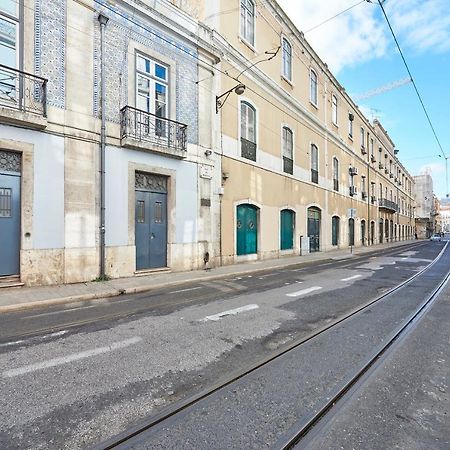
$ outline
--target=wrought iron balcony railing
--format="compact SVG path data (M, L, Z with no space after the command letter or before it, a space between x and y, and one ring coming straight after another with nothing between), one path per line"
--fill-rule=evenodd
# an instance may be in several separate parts
M256 162L256 143L250 141L246 139L241 137L241 155L242 157Z
M121 109L121 139L131 138L142 143L148 143L160 147L165 147L174 150L185 152L187 151L187 125L165 118L159 117L151 113L130 106L126 106Z
M46 95L47 79L31 74L0 64L0 106L12 109L35 114L46 117Z
M380 209L384 209L393 212L397 212L398 210L398 204L390 200L383 198L379 198L378 201L378 206Z

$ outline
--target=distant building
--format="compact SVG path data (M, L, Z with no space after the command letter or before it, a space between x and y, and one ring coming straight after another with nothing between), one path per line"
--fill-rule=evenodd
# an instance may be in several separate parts
M439 216L441 227L441 231L446 233L450 232L450 203L449 198L444 198L440 200L440 211Z
M428 172L414 177L414 194L416 206L415 217L416 232L419 239L421 239L430 237L435 231L435 218L436 211L433 190L433 181L431 176Z

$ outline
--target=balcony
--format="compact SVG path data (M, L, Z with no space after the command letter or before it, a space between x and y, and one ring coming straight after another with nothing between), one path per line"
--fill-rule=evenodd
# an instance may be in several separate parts
M378 202L378 206L380 210L381 209L385 210L389 212L397 212L398 210L398 205L394 202L390 200L383 198L379 198Z
M256 162L256 143L253 142L241 137L241 155L242 157Z
M164 154L164 155L179 158L185 158L187 155L187 125L175 121L160 117L148 112L129 106L125 106L121 111L121 145L124 147Z
M16 125L20 125L38 129L43 129L47 126L46 96L47 80L38 76L31 74L0 64L0 121Z

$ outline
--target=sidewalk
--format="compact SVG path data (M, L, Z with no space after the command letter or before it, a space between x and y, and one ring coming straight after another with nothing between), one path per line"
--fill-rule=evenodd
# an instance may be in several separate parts
M305 264L325 260L334 260L345 259L386 248L391 248L422 241L406 240L400 242L376 245L368 247L357 247L351 255L349 248L325 252L312 253L304 256L288 256L276 259L249 262L215 268L208 271L200 270L185 272L175 272L153 273L148 275L116 279L103 282L90 282L53 286L6 288L0 289L0 313L2 313L79 301L85 301L98 298L105 298L147 291L169 285L173 285L196 281L211 280L263 270L275 269L292 265Z

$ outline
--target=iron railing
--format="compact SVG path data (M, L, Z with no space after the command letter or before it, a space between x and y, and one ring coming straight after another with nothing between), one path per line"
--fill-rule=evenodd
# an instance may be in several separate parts
M256 162L256 143L250 141L246 139L241 137L241 155L242 157Z
M283 171L292 175L293 173L293 160L287 157L283 156Z
M153 144L160 147L164 147L180 151L187 151L187 125L166 118L160 117L148 112L130 106L126 106L121 109L121 139L128 138L134 139L141 142Z
M399 211L398 210L398 204L390 200L383 198L379 198L378 201L378 205L380 209L383 209L395 212Z
M47 79L13 68L0 64L0 106L39 115L46 117L46 101Z

